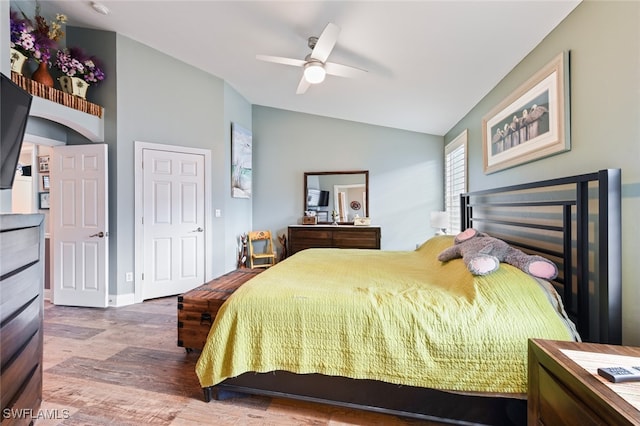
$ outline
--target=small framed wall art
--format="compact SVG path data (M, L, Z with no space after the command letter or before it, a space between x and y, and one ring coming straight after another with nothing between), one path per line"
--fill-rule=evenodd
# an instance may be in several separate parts
M233 198L251 198L252 190L252 132L235 123L232 123L231 134L231 154L232 160L231 169L232 177L231 175L232 195Z
M46 155L44 156L39 156L38 159L38 163L39 169L38 167L39 172L49 173L49 157L50 156Z
M39 195L39 209L43 210L48 209L50 209L50 193L48 192L40 192Z

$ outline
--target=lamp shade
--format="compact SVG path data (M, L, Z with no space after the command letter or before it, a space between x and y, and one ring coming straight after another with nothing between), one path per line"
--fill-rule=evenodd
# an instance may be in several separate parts
M449 219L448 215L446 211L433 211L430 215L430 223L431 227L445 231L449 226Z
M320 83L325 80L326 72L322 63L318 62L310 62L305 65L304 74L305 79L308 83L312 84L316 84Z

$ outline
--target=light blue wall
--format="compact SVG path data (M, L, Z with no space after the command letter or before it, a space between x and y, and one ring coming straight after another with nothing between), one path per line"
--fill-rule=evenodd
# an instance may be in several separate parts
M213 276L217 276L235 267L235 232L240 227L246 229L250 227L251 202L236 206L230 199L230 185L224 185L230 176L229 123L236 120L250 124L250 105L238 93L231 89L220 79L121 35L117 35L117 136L116 171L112 178L115 188L110 191L117 203L114 213L118 231L116 252L117 270L117 294L134 292L131 284L122 282L125 272L133 270L134 248L134 163L134 141L139 141L206 149L212 152L212 184L213 209L220 209L222 216L213 218Z
M286 233L288 225L299 223L303 213L303 172L320 171L369 170L370 215L373 225L382 226L382 248L389 250L413 249L436 231L429 226L429 211L443 209L443 137L436 136L259 106L253 106L253 200L253 229L269 229L279 235Z
M469 130L469 190L477 190L491 187L590 172L606 168L621 168L623 185L622 216L624 233L623 240L623 344L640 345L640 263L636 260L640 249L640 226L636 217L640 209L640 111L640 2L584 1L495 88L460 121L445 137L447 144L465 128ZM565 50L570 50L571 132L571 151L489 175L483 175L481 121L485 114L556 55Z
M224 138L220 148L220 155L217 154L218 150L214 151L214 157L218 159L217 168L224 170L223 177L214 183L215 193L220 195L225 201L225 208L222 212L222 219L225 245L224 251L225 261L225 272L235 269L237 265L237 255L241 245L239 240L241 235L250 231L252 227L252 213L253 199L231 198L231 173L230 169L231 159L231 123L235 123L248 130L252 130L252 106L234 89L225 83L224 91L225 111Z

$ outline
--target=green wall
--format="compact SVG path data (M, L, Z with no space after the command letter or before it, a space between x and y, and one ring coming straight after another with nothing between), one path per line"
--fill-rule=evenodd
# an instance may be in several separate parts
M607 168L621 168L623 185L622 216L624 234L622 244L623 260L623 344L640 345L640 285L637 278L640 274L640 266L635 257L640 251L640 227L635 217L640 208L640 104L640 2L584 1L479 103L444 136L447 144L464 129L469 130L469 191L510 184L584 173ZM483 174L481 122L484 115L560 52L570 50L571 151L488 175Z

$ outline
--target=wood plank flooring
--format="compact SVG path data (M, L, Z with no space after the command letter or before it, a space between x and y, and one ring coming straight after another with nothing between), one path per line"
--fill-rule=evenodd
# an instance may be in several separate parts
M245 397L205 403L194 369L199 352L188 353L177 345L177 297L167 297L125 307L103 309L64 307L45 303L44 328L44 366L42 415L36 420L35 425L138 425L142 424L173 425L431 425L438 424L376 413L284 399L261 397Z

